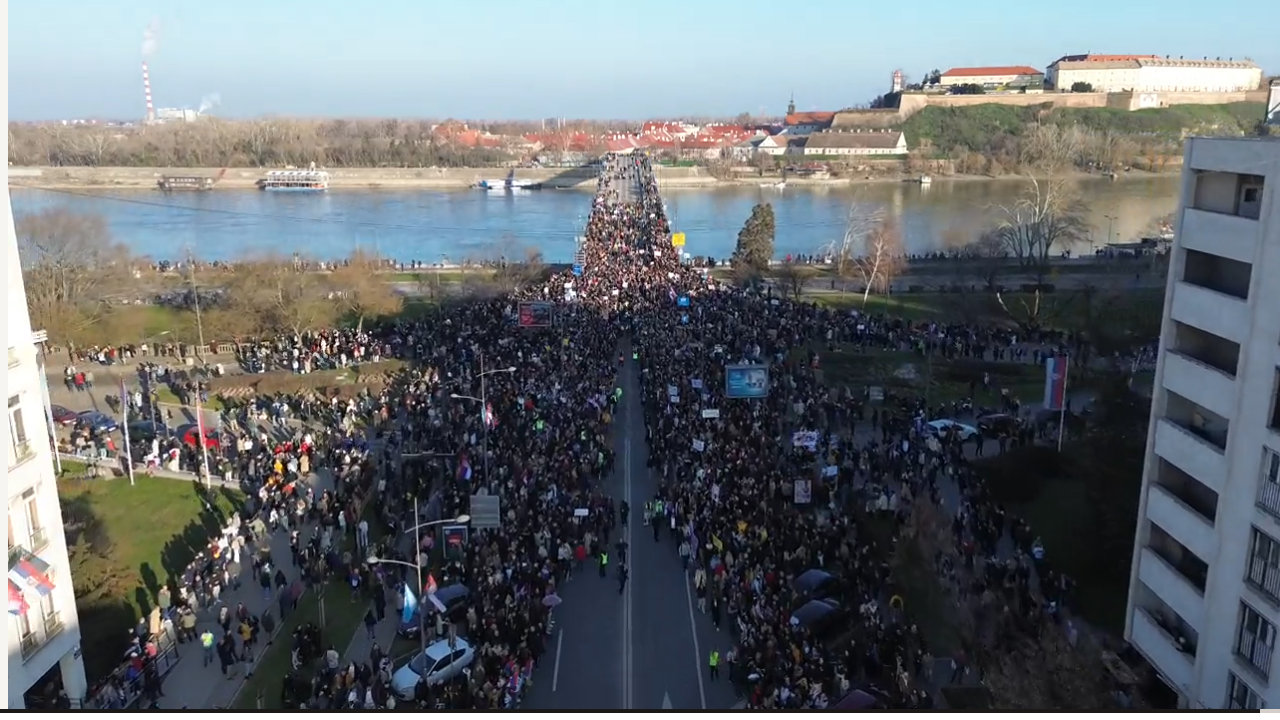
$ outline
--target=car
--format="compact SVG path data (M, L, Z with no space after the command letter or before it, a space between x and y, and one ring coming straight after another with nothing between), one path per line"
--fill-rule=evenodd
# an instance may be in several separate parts
M168 431L164 424L159 422L148 420L139 420L128 423L126 427L131 441L148 442L153 439L167 435Z
M420 630L422 621L420 614L425 608L429 619L433 613L439 612L436 602L445 608L444 616L452 621L460 621L466 613L470 594L469 587L461 583L456 583L439 588L434 595L435 603L427 597L421 598L419 605L407 622L401 621L396 632L403 637L416 637Z
M185 445L194 448L198 448L197 437L199 429L198 425L186 425L179 429L178 433ZM219 449L221 446L220 436L217 430L206 427L204 430L204 444L206 449L215 450Z
M1005 413L997 413L982 416L977 419L978 426L985 434L993 436L1007 435L1013 435L1019 430L1019 421L1016 416Z
M79 414L63 406L57 405L51 405L51 412L54 423L65 426L74 425L79 419Z
M939 419L927 423L928 433L935 435L943 435L949 432L955 433L962 441L966 441L979 434L979 430L973 426L964 424L951 419Z
M96 432L105 433L115 432L119 427L117 421L108 415L99 411L89 410L78 414L77 423L87 427Z
M428 684L437 685L450 681L465 671L475 659L475 650L468 641L457 637L452 648L448 640L443 640L433 643L422 652L416 653L410 661L393 672L391 682L393 690L398 697L407 700L415 697L415 689L420 679L425 677Z

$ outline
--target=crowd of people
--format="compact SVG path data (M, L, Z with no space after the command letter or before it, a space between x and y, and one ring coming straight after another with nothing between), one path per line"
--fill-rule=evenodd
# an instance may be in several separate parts
M177 596L162 604L178 628L239 577L247 563L284 618L304 586L330 575L344 577L397 612L423 593L412 570L339 551L335 537L354 528L370 495L389 541L376 556L425 565L439 588L462 583L469 591L466 609L453 615L409 609L431 641L467 638L478 658L465 674L438 688L422 681L410 694L394 688L385 648L366 658L339 658L347 638L327 638L319 627L294 635L294 670L279 689L285 708L378 708L493 709L516 707L545 651L560 587L588 557L604 569L627 503L606 491L617 445L612 440L620 395L618 375L628 359L638 365L650 468L660 489L644 502L646 520L671 529L672 563L684 562L702 607L733 637L727 674L752 709L831 708L859 688L894 708L931 708L932 650L893 591L887 560L892 540L870 536L867 517L887 521L893 538L909 523L913 507L924 501L945 510L958 555L934 558L940 574L963 577L968 593L997 596L1019 628L1050 626L1070 602L1071 582L1050 570L1032 532L991 498L967 457L985 439L930 434L925 422L955 410L911 400L873 410L867 397L823 385L816 348L837 346L1027 363L1077 344L1077 338L1047 331L1028 338L1000 328L923 323L830 310L757 291L726 287L680 257L646 156L607 157L585 233L581 267L519 288L510 297L443 308L439 315L356 330L317 333L246 345L239 360L248 370L298 372L398 357L407 367L383 389L351 397L275 396L246 399L223 410L215 472L251 491L242 521L184 574ZM838 578L840 622L820 629L792 616L810 598L796 580L814 568ZM205 658L223 669L251 654L263 618L233 614ZM502 501L499 527L471 527L460 539L426 523L468 514L477 495L496 495ZM299 587L265 565L254 551L271 532L291 532ZM725 397L728 366L766 370L772 390L750 400ZM338 481L333 491L315 493L301 480L317 467L332 469ZM527 322L521 303L552 302L551 323ZM195 442L179 452L179 466L198 471L204 451ZM191 395L207 392L195 379L176 388ZM626 559L617 557L620 586L626 583Z

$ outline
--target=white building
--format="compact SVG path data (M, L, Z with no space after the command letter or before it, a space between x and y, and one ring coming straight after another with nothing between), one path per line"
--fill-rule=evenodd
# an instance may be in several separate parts
M1087 83L1096 92L1124 92L1147 93L1172 92L1239 92L1259 89L1262 79L1262 68L1250 61L1211 59L1190 60L1144 56L1066 56L1049 66L1046 76L1050 84L1058 90L1067 91L1077 83Z
M987 89L1007 88L1029 88L1042 89L1045 78L1045 74L1029 66L998 66L988 67L951 68L940 75L940 84L947 88L966 85L977 85Z
M1267 103L1267 113L1266 122L1271 125L1280 126L1280 80L1273 80L1270 87Z
M1124 635L1192 709L1280 707L1280 674L1273 659L1280 616L1280 340L1280 140L1256 139L1193 139L1187 143L1176 238L1171 256Z
M80 631L54 470L42 364L38 361L36 340L42 340L42 332L32 336L7 186L1 221L6 235L8 364L6 378L8 453L7 493L8 497L7 527L10 591L7 639L8 710L25 708L24 694L58 665L64 689L74 703L86 697L87 683L80 651ZM35 576L42 571L53 588L43 594Z
M803 148L803 155L822 156L840 156L881 157L904 156L909 152L904 134L899 131L871 129L873 130L849 130L821 132L809 136Z

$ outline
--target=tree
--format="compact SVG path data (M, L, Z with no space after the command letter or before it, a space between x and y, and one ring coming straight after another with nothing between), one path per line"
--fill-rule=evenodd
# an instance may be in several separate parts
M775 227L775 218L772 206L768 203L754 205L748 219L738 234L736 248L731 258L731 263L734 267L743 266L751 268L760 273L767 272L774 253Z
M852 272L856 272L854 257L865 245L866 237L882 223L884 216L882 207L862 202L860 191L852 200L846 215L844 229L840 240L823 248L823 253L831 257L837 277L844 277Z
M965 265L977 276L988 290L994 292L999 290L998 278L1008 256L1007 250L1000 236L996 233L988 231L981 234L978 238L967 245L961 251Z
M300 270L292 261L271 258L238 265L230 279L228 290L234 308L255 318L255 323L263 332L297 334L332 325L337 318L339 303L335 301L319 274Z
M791 262L787 262L780 265L774 266L772 274L776 281L781 285L783 292L796 300L800 299L803 294L804 288L808 281L817 276L817 269L812 266Z
M106 316L112 295L123 290L131 278L127 251L113 240L105 219L100 216L56 207L19 216L15 224L27 300L32 327L47 331L53 343L74 345L88 342L87 333Z
M1087 82L1077 81L1070 86L1070 91L1074 93L1091 93L1095 91L1093 85Z
M328 279L334 295L341 312L355 318L357 331L362 330L366 318L395 315L403 308L403 299L380 273L385 264L376 256L357 250L347 262L334 268Z
M994 230L1008 252L1022 267L1035 270L1039 281L1047 271L1051 255L1056 248L1087 237L1090 228L1085 218L1085 209L1072 189L1066 175L1080 156L1083 135L1074 128L1063 129L1053 125L1039 125L1029 134L1021 147L1021 160L1025 183L1025 190L1014 203L996 206L1000 217Z
M864 307L873 291L886 294L890 292L893 280L905 266L905 259L900 232L895 224L887 220L883 220L865 235L861 251L854 261L854 267L864 283L863 302Z
M959 95L981 95L986 93L985 88L981 85L970 83L950 86L950 94Z

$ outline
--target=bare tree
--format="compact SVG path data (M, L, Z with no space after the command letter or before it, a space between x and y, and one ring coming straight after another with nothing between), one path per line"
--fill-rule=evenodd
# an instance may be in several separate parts
M347 262L333 269L328 278L332 293L342 313L349 315L355 319L357 330L361 330L366 318L395 315L403 308L403 299L380 273L384 265L377 256L357 250Z
M55 343L78 344L86 341L85 332L103 319L113 295L123 290L130 275L127 251L114 241L104 218L63 208L53 208L19 216L15 222L25 290L32 326L46 330Z
M860 191L852 199L845 218L843 232L839 240L825 246L820 252L832 258L833 268L838 276L843 277L851 272L858 272L855 268L855 256L861 253L865 247L868 236L875 230L883 225L884 216L883 207L863 202Z
M803 294L806 284L818 274L818 269L812 266L793 262L787 262L771 267L771 274L780 285L784 293L796 300L800 299Z
M230 280L228 291L235 309L256 318L256 326L265 332L297 334L330 326L337 320L339 304L319 274L300 270L289 260L272 258L238 265Z
M985 288L993 292L999 290L998 278L1009 256L1005 244L998 233L989 231L983 233L976 239L962 249L962 257L965 266L981 280Z
M863 305L867 303L870 295L873 291L886 294L890 292L893 280L905 266L905 261L901 236L896 225L892 221L884 220L870 230L864 237L861 251L853 260L857 272L864 284Z

